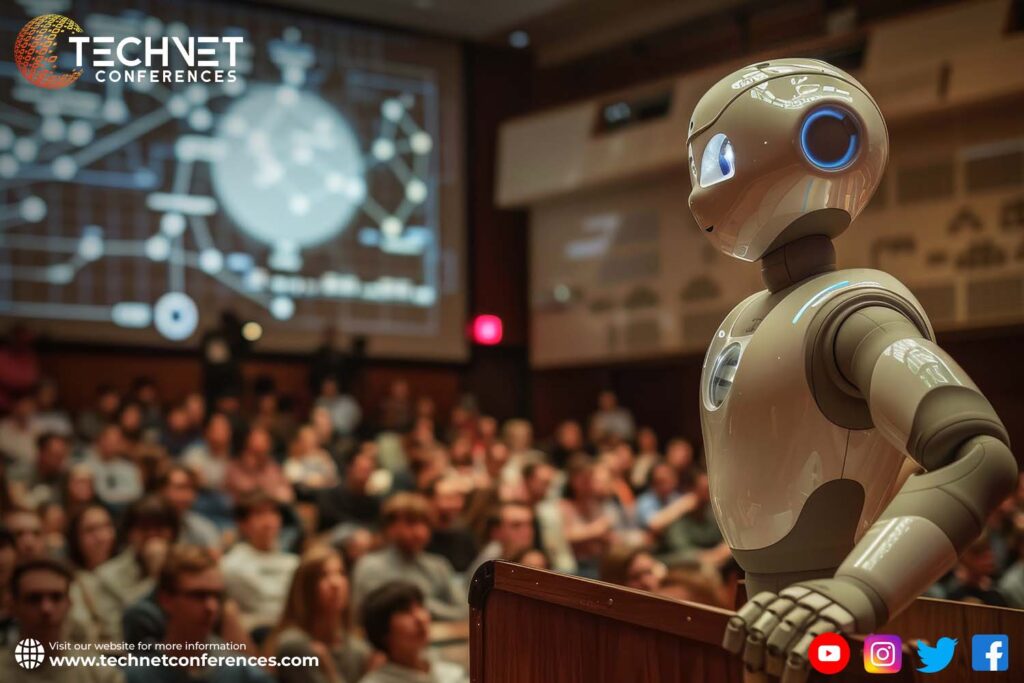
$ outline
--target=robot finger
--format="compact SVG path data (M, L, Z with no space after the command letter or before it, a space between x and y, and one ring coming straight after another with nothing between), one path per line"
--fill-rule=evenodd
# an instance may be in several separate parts
M723 648L734 654L740 654L743 650L747 635L747 628L762 614L764 610L776 597L772 592L762 592L751 599L729 620L723 639Z
M814 613L805 608L797 606L788 612L773 632L769 635L766 645L765 668L768 673L777 676L781 676L789 649L797 638L802 637L804 625L814 617Z
M775 598L752 625L748 625L748 633L744 655L744 661L748 668L756 671L764 666L765 649L768 638L776 630L783 616L791 610L794 605L793 601L787 598Z
M749 630L745 643L742 659L747 669L753 671L758 671L762 670L764 665L765 643L766 639L764 633L756 630Z

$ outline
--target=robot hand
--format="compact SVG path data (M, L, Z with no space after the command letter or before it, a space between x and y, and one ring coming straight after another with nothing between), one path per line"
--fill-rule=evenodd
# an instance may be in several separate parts
M728 623L722 646L733 653L741 655L745 666L752 671L762 671L781 678L783 683L801 683L807 679L809 666L808 651L811 642L816 636L826 632L854 633L869 632L874 628L876 619L870 600L853 582L833 578L799 583L784 589L778 595L764 591L751 598Z

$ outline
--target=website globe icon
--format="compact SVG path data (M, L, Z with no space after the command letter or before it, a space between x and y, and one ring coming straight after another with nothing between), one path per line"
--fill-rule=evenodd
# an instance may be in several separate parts
M15 646L14 656L16 663L25 669L35 669L42 665L45 655L43 645L38 641L34 639L23 639Z

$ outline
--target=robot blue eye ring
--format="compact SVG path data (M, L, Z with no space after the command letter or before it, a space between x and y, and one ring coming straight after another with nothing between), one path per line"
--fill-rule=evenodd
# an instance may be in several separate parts
M806 160L817 170L832 172L842 171L850 167L857 159L863 146L862 140L864 127L858 117L846 108L830 103L814 107L801 121L798 137L800 151ZM833 158L823 158L821 149L816 151L812 148L822 145L826 146L840 144L841 154L829 149Z

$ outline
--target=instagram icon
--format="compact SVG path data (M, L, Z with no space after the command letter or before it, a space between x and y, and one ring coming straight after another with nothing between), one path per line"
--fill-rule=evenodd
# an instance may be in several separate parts
M866 638L864 648L864 667L866 672L874 674L888 674L900 672L902 664L902 643L899 636L889 635L871 635Z

